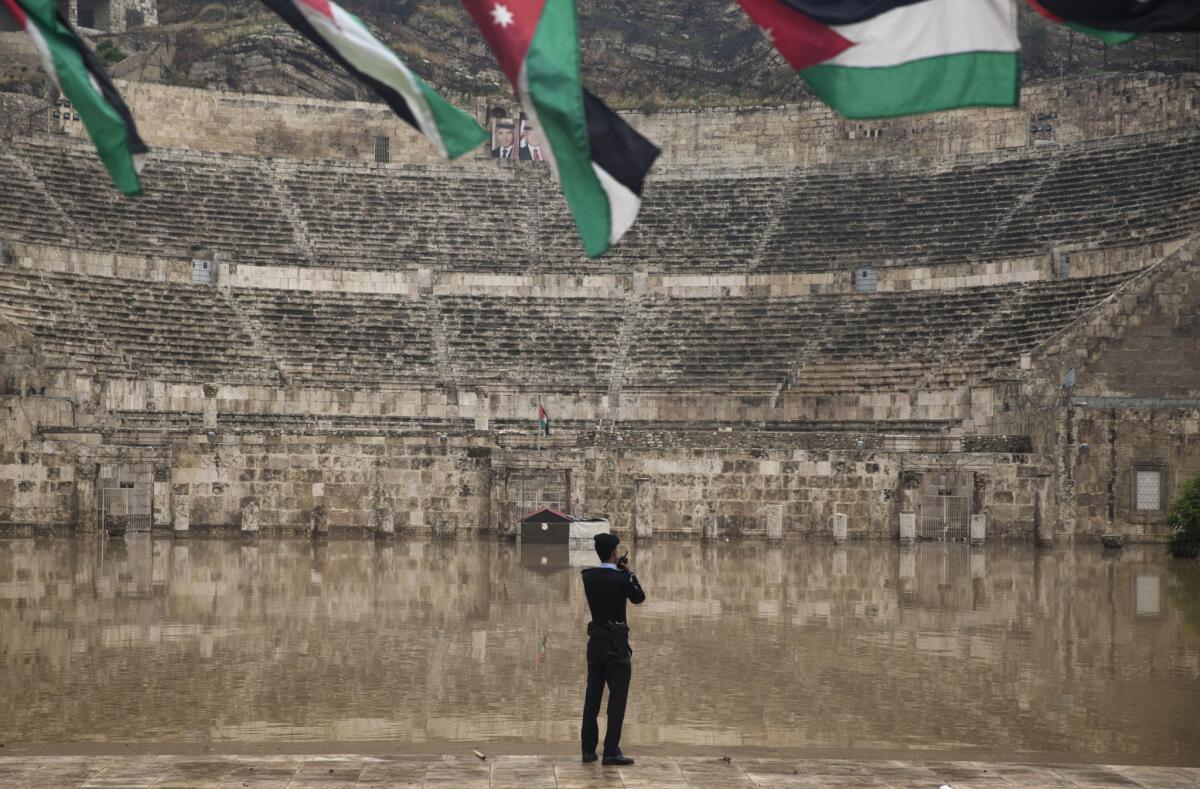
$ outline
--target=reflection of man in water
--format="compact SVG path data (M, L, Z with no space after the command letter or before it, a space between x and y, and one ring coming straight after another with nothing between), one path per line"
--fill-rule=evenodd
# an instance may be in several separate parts
M523 122L519 147L519 159L526 161L543 161L543 157L540 144L532 126Z
M493 158L508 159L513 159L514 125L511 120L503 120L496 123L494 139L497 147L493 148L491 154Z
M639 604L645 600L645 594L636 577L627 567L628 553L617 560L616 555L619 539L614 535L603 533L595 536L595 548L602 563L597 567L583 570L583 581L592 619L588 626L587 663L587 681L581 733L582 757L584 763L595 761L599 734L597 722L604 686L608 686L607 728L602 761L603 765L632 765L634 760L621 754L620 741L631 675L632 650L629 645L629 629L626 623L626 600Z

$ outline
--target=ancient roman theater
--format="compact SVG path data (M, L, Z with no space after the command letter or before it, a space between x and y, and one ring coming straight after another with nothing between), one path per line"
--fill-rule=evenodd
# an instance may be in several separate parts
M0 316L4 438L0 453L0 521L7 529L282 533L338 536L512 534L522 514L542 506L606 517L618 531L640 537L758 537L968 537L1049 542L1088 538L1163 539L1165 508L1178 483L1200 467L1200 338L1196 234L1200 226L1200 110L1196 75L1143 74L1068 79L1027 89L1020 110L974 110L871 123L844 120L818 105L626 115L665 151L648 184L641 218L624 242L600 260L586 260L547 166L476 158L435 164L432 149L377 105L253 96L132 83L121 85L151 147L144 198L129 200L111 189L75 118L10 95L0 171ZM538 407L550 416L550 435L539 432Z

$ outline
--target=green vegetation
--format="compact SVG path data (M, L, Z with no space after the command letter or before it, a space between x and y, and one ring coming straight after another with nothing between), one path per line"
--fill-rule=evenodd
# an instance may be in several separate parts
M123 60L129 55L122 50L110 39L106 39L97 44L96 53L105 66L110 66Z
M1168 523L1174 530L1170 544L1170 554L1177 558L1200 558L1200 474L1196 474L1183 485L1178 497L1172 502L1168 514Z

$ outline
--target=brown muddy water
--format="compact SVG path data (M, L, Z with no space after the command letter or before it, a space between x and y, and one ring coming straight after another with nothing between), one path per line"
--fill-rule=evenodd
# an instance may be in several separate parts
M592 561L590 551L537 550L483 540L436 542L172 540L132 536L125 538L0 539L0 742L12 749L86 743L203 744L226 748L369 743L435 752L475 747L569 752L576 742L582 694L586 608L576 563ZM636 653L625 743L629 752L753 749L826 750L852 757L890 751L930 759L947 754L1200 765L1200 568L1167 561L1160 546L1133 547L1112 555L1093 545L1040 551L1031 547L922 544L908 550L889 544L663 544L637 549L632 560L650 599L630 615Z

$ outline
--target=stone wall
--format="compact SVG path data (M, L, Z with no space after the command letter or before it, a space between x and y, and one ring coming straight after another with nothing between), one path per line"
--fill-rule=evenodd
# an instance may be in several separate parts
M118 88L133 114L142 137L151 147L188 148L195 150L302 159L336 159L375 162L375 138L387 137L392 162L427 165L443 161L432 144L382 104L338 101L214 91L118 80Z
M899 453L785 448L789 441L764 434L748 437L750 446L726 446L722 434L628 434L628 443L612 435L587 434L574 446L502 447L490 437L417 435L388 437L276 435L197 435L173 447L163 469L164 491L155 490L155 524L188 530L240 529L250 510L262 530L366 537L379 530L386 512L395 530L449 535L487 529L512 535L515 491L511 475L532 469L559 471L568 477L569 510L609 516L618 532L662 537L689 536L766 537L770 509L779 504L783 538L829 537L833 513L848 515L850 537L889 539L898 532L898 513L920 505L904 493L912 475L931 470L966 470L976 474L974 510L989 515L992 537L1030 539L1034 528L1034 506L1042 459L1027 455ZM41 513L23 503L0 513L0 524L27 522L55 525L73 524L73 467L60 470L59 453L51 442L28 454L8 458L0 470L0 483L11 487L30 480L25 489L55 511ZM681 442L691 449L668 449L660 444Z
M1193 240L1122 287L1070 329L1053 338L1027 360L1026 402L1032 416L1034 446L1054 455L1059 529L1064 537L1117 533L1136 538L1165 538L1165 509L1187 477L1200 471L1200 249L1200 240ZM1161 473L1162 484L1159 510L1139 511L1134 507L1134 476L1138 468Z
M894 157L937 159L1049 142L1066 143L1197 125L1200 110L1190 98L1200 86L1200 75L1136 75L1104 75L1070 79L1025 87L1021 107L965 110L874 122L845 120L818 102L780 107L625 113L629 121L664 150L660 168L701 166L732 170L748 167L777 168ZM145 83L122 82L119 86L149 145L271 156L374 160L374 136L389 136L393 162L426 163L436 160L432 147L381 105L196 90ZM460 106L483 119L486 106L459 102ZM1033 125L1050 131L1032 132Z

